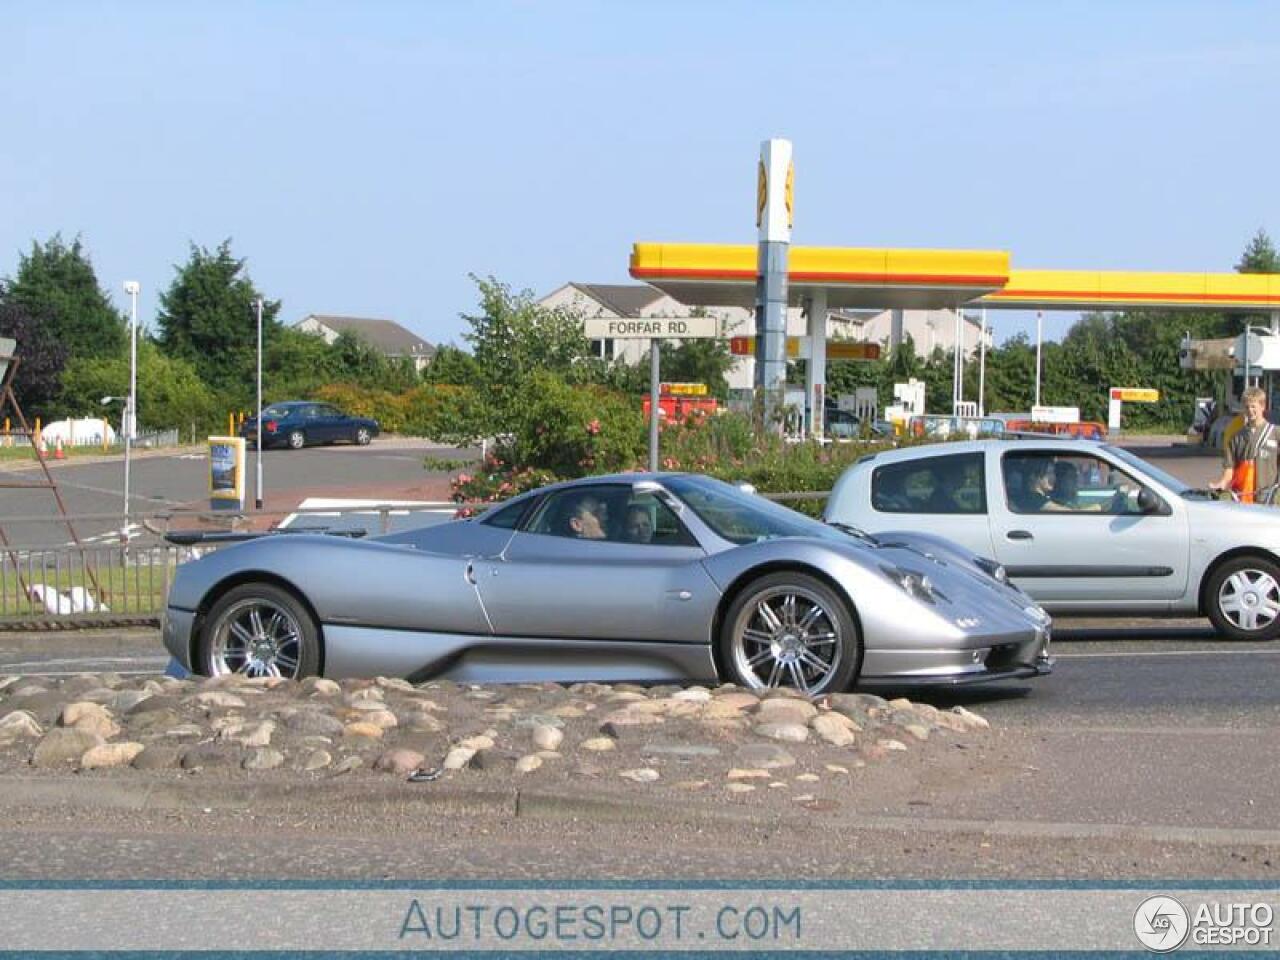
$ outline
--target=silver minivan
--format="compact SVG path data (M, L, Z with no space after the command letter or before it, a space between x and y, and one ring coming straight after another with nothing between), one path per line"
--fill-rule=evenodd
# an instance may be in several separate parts
M1208 616L1222 635L1237 639L1271 640L1280 634L1280 508L1219 501L1118 447L1084 440L1018 437L911 447L867 456L843 473L829 498L824 517L828 522L849 524L876 535L894 531L928 532L957 542L975 553L998 561L1011 579L1054 615Z

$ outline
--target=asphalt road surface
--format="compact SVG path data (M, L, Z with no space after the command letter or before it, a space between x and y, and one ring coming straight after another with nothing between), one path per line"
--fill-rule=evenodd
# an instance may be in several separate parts
M263 465L266 510L289 510L306 496L350 497L395 495L396 499L425 499L433 476L425 468L426 460L460 459L470 452L417 441L381 438L368 447L345 446L313 447L301 451L265 450ZM74 460L49 465L69 514L79 518L74 525L81 539L90 542L116 541L123 522L123 460L117 458L84 463ZM152 514L167 510L204 510L208 508L209 475L207 454L196 447L177 454L140 454L131 462L130 503L134 514ZM62 545L70 540L67 528L58 521L57 503L48 489L5 489L3 483L44 481L38 465L0 472L0 521L11 542L29 547ZM253 497L254 459L250 456L248 497ZM439 472L434 487L439 488Z

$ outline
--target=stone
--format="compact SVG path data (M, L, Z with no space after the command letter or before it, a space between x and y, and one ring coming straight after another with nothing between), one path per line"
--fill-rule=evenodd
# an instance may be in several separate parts
M605 702L612 703L632 703L646 701L648 698L645 694L636 690L629 690L615 689L615 692L605 697Z
M771 770L793 766L796 762L793 756L785 750L774 744L751 743L742 745L738 748L735 754L736 759L745 767Z
M441 705L436 701L418 696L409 700L408 703L412 708L425 711L438 712L447 712L447 708Z
M301 769L306 772L312 772L329 766L332 762L332 755L327 751L321 748L310 750L301 763Z
M192 702L207 709L227 709L244 708L247 704L243 698L227 691L214 689L196 693L190 698Z
M877 741L876 745L889 752L900 751L905 751L909 748L899 740L889 738L885 738Z
M282 717L281 722L290 732L302 735L339 736L344 732L344 725L340 720L318 709L300 709Z
M637 768L619 771L619 776L625 779L640 783L653 782L660 779L660 773L656 769L650 768Z
M670 699L683 700L699 703L705 703L712 699L712 694L710 690L705 687L699 686L692 686L682 690L678 690L670 695Z
M337 696L341 691L339 684L332 680L320 677L308 677L300 682L298 689L299 695L310 697L326 697Z
M95 733L74 728L58 727L47 732L34 749L31 761L32 765L41 768L57 767L77 763L87 751L104 743L103 738Z
M769 722L786 723L797 722L806 723L819 712L811 702L788 696L774 696L759 702L756 713L758 722ZM795 720L798 715L801 719Z
M581 749L594 752L606 752L616 749L617 743L613 738L606 736L588 738L580 744Z
M380 740L383 736L383 729L373 724L359 721L348 724L344 727L344 737L349 738L355 738L362 737L374 740Z
M520 757L516 762L515 769L518 773L527 774L532 772L540 768L544 762L543 758L535 754L531 754Z
M139 712L131 711L126 717L129 729L135 733L143 733L168 729L182 722L182 717L177 711L167 708Z
M561 729L547 725L537 725L532 730L532 742L539 750L556 751L565 737Z
M795 780L799 782L817 782L821 779L819 775L811 773L804 773L796 776Z
M915 724L909 724L904 727L905 731L919 741L924 741L928 740L930 733L929 727L917 723Z
M346 703L346 708L350 710L363 713L365 712L386 711L386 703L380 698L375 699L361 696L359 699L351 699Z
M275 723L269 719L256 723L244 723L224 728L220 732L217 738L237 743L247 748L261 748L269 745L276 727Z
M670 719L679 719L697 717L702 715L704 708L704 704L699 702L687 700L666 699L654 702L656 706L660 707L662 715Z
M252 751L244 760L242 764L244 769L254 771L261 771L274 769L282 765L285 758L283 753L278 750L267 747L263 747Z
M0 677L0 693L14 686L20 682L22 678L18 675L4 675Z
M125 712L131 717L140 717L153 712L166 711L176 714L182 704L182 700L178 697L157 693L152 693Z
M731 782L726 785L726 790L731 793L740 794L744 794L756 791L756 786L750 783L738 782Z
M839 713L827 713L814 717L811 723L814 730L823 741L838 747L847 746L853 744L857 738L850 727L852 722Z
M970 729L979 730L988 730L990 726L989 722L984 718L968 710L962 706L955 706L951 712L960 717L967 724Z
M358 769L363 765L363 761L361 757L353 755L346 757L341 760L332 768L332 776L339 776Z
M743 708L732 704L722 702L718 699L708 702L700 708L700 717L706 721L731 720L743 718L745 714Z
M225 745L199 744L188 749L183 755L181 765L183 769L191 769L225 767L235 766L239 764L243 752L237 747Z
M414 692L416 688L410 683L402 678L390 678L381 676L374 679L376 686L381 688L386 689L404 692Z
M459 746L451 749L446 756L442 765L445 770L460 770L469 765L476 752L475 750L468 748Z
M368 712L364 714L360 722L371 724L378 727L384 731L398 727L398 719L392 711L385 709L379 709L379 710Z
M447 729L446 724L429 712L421 711L415 711L406 715L403 726L411 731L435 733L442 733Z
M152 770L173 769L180 765L183 754L182 748L158 743L153 743L146 746L144 750L135 756L131 764L134 769L143 770Z
M458 746L476 752L491 750L495 745L495 739L485 734L480 734L471 736L459 741Z
M0 739L12 740L21 737L40 737L43 733L43 729L34 716L30 712L23 710L16 710L0 718Z
M726 775L727 779L733 781L737 781L757 779L770 779L771 775L768 770L760 769L738 768L731 768Z
M668 743L650 743L643 746L641 750L642 754L657 755L669 755L681 757L714 757L720 755L720 749L713 746L702 744Z
M110 768L128 765L140 754L144 751L145 747L142 743L130 741L117 743L105 743L91 748L84 753L80 759L80 768L85 770L103 768Z
M850 772L848 767L842 765L829 763L824 765L824 768L829 772L841 774L847 774Z
M688 780L678 781L671 784L672 788L683 791L696 791L706 789L710 784L709 780L702 779L700 780Z
M138 690L124 690L122 691L112 691L111 707L121 713L127 713L143 701L150 698L150 695Z
M393 749L382 753L374 763L374 769L383 772L387 772L401 776L407 776L422 766L426 757L421 753L413 750L403 749Z
M165 739L199 739L205 736L205 731L199 725L193 724L179 724L156 735Z
M546 761L562 760L564 755L556 751L546 750L540 750L534 754Z
M63 707L59 719L60 725L67 727L74 727L83 720L103 721L113 721L111 713L99 703L82 700L70 703Z
M584 717L588 711L595 709L595 705L589 703L581 704L574 702L559 704L546 712L552 716L562 719L570 719Z
M0 707L0 715L5 715L19 709L31 713L43 722L56 720L65 702L63 695L57 691L48 691L40 687L37 692L21 697L15 695L7 699Z
M784 742L802 743L808 740L809 732L808 727L799 723L781 723L767 722L756 725L752 730L756 735L769 739Z
M562 729L564 725L564 719L551 713L524 713L514 721L516 728L531 729L541 726L548 726Z
M509 771L513 769L518 758L513 754L496 750L482 750L475 754L468 765L469 769L492 771Z
M601 731L613 736L617 736L616 731L623 728L629 728L658 725L665 722L663 717L654 714L640 713L627 710L611 712L603 718L600 725Z

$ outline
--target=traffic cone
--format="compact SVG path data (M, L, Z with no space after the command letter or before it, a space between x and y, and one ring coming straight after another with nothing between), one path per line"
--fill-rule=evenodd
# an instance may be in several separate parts
M47 445L42 431L37 433L37 453L39 458L43 459L47 457L48 453Z
M63 442L60 436L55 439L55 449L53 458L56 460L64 460L66 457L63 446Z

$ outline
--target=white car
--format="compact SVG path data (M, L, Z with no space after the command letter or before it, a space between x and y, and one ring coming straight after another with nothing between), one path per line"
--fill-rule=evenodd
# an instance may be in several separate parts
M1234 639L1273 640L1280 632L1280 508L1219 501L1118 447L1084 440L1022 437L910 447L866 456L841 476L828 501L824 518L875 534L896 531L926 532L955 541L974 553L997 560L1015 582L1052 614L1146 616L1208 616L1221 634Z

